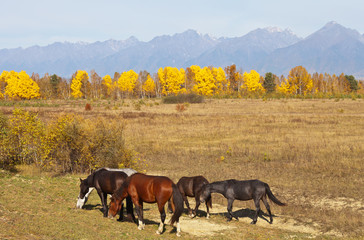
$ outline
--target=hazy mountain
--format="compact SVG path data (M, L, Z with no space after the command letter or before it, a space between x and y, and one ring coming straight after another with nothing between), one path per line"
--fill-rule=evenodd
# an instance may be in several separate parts
M289 46L299 41L301 39L287 29L283 31L277 28L266 28L264 29L257 29L248 33L244 36L236 38L226 39L222 41L215 47L205 52L196 58L192 59L185 64L185 66L189 66L193 64L204 66L214 65L215 66L227 66L235 63L238 66L249 70L253 68L256 69L257 64L269 54L276 49Z
M103 58L113 54L121 50L138 44L140 42L134 37L130 37L129 39L122 41L110 40L102 42L88 43L79 42L75 43L64 42L64 43L57 42L44 47L36 46L27 48L5 49L0 50L0 69L20 71L24 70L30 73L35 72L40 74L49 73L55 73L62 76L69 76L79 69L87 68L91 62L95 59Z
M106 57L100 60L95 66L96 72L100 71L102 73L109 73L124 71L131 69L135 71L145 70L151 72L157 72L160 67L171 66L181 68L190 59L198 56L204 52L214 47L219 41L210 37L211 36L200 34L193 30L186 30L188 31L170 36L159 36L146 43L142 43L122 50L111 56Z
M178 67L188 67L192 65L223 67L233 64L245 71L256 70L262 74L266 72L272 72L278 75L283 74L287 75L290 69L299 65L304 66L309 72L354 74L357 78L364 78L364 35L359 34L356 30L348 29L334 22L330 22L316 32L303 39L298 37L289 30L281 30L277 28L256 29L243 36L234 38L222 38L216 39L209 36L200 34L194 30L190 30L170 36L158 36L148 42L139 41L134 37L121 41L113 40L91 43L62 43L58 42L44 47L36 46L26 48L4 49L0 50L0 70L13 70L17 71L26 70L30 75L33 71L42 75L47 72L51 74L55 73L60 76L69 77L79 69L89 71L93 69L101 76L108 74L112 75L116 72L120 72L132 69L136 71L146 70L153 74L161 67L169 66Z
M288 47L277 49L269 55L266 59L262 61L262 65L257 67L260 71L265 72L271 71L273 72L287 74L292 67L300 65L304 66L309 72L332 73L339 74L343 72L348 74L352 74L360 77L364 77L364 37L355 30L346 28L334 22L330 22L321 29L302 40Z

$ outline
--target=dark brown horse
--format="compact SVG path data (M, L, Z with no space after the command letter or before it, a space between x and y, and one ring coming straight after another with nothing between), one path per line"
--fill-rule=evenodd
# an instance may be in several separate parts
M260 210L260 200L262 200L269 214L271 224L273 221L272 215L271 213L269 204L268 204L266 195L276 204L281 206L285 206L286 204L279 201L272 193L268 184L258 180L238 181L234 179L230 179L230 180L214 182L203 186L202 192L200 198L201 202L203 202L213 193L219 193L223 195L228 200L228 204L227 208L228 212L228 221L231 221L232 217L236 218L238 221L238 218L232 214L232 204L235 199L244 201L253 199L256 207L256 213L251 224L255 224Z
M188 209L189 215L192 217L196 216L198 208L200 204L200 199L201 191L203 186L209 183L207 179L205 177L201 176L195 176L193 177L183 177L177 182L177 186L182 195L184 201ZM211 196L212 195L208 196L205 202L207 210L207 216L205 217L209 218L209 208L212 208L212 201ZM187 197L194 197L196 202L196 205L194 210L190 209L189 203Z
M172 211L174 212L171 219L171 225L176 222L177 224L177 236L180 236L180 228L179 219L183 211L183 199L176 185L168 177L147 175L140 173L136 173L127 178L123 185L112 195L109 210L109 215L114 217L119 210L120 210L122 201L125 197L130 196L135 206L136 212L138 216L138 229L141 230L145 227L143 216L143 202L150 203L157 203L160 214L161 220L157 233L160 234L164 231L164 223L166 216L164 207L167 201L171 200Z
M90 194L93 188L95 188L101 200L103 208L104 217L107 217L108 212L107 209L107 194L113 194L116 190L120 188L127 178L128 176L123 169L115 170L117 169L112 170L107 168L102 168L97 170L86 178L85 180L80 179L80 191L77 204L77 208L82 208L83 205L87 200L88 195ZM135 219L133 211L133 206L130 197L126 199L127 203L127 210L128 218L134 221ZM123 218L122 208L121 208L119 220L122 220ZM128 173L128 171L137 171L130 169L126 169Z

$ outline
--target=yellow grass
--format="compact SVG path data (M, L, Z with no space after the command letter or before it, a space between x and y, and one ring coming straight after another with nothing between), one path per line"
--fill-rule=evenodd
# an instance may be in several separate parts
M27 107L27 110L37 111L42 118L48 118L61 112L72 112L83 115L88 118L99 116L116 119L127 122L124 134L127 145L138 152L140 158L147 162L147 173L169 176L176 183L181 176L204 175L210 182L233 178L242 180L247 179L259 179L269 184L274 194L282 201L288 203L287 207L272 206L272 214L289 216L302 226L313 227L319 231L319 236L342 236L356 238L364 236L364 203L363 198L364 186L364 100L276 100L264 101L260 100L224 99L222 100L208 100L204 103L186 105L184 112L176 110L176 104L163 104L158 100L146 100L141 104L134 100L111 102L105 101L91 102L92 111L84 111L86 101L60 102L58 107ZM235 235L228 235L234 238L249 237L249 233L237 234L245 231L247 224L233 223L238 229ZM236 202L234 204L234 211L248 208L254 209L252 202ZM226 206L226 200L215 194L212 202ZM13 107L1 107L4 113L10 113ZM224 219L217 217L213 221L224 224ZM252 238L259 238L260 232L254 232ZM270 238L265 232L261 239Z

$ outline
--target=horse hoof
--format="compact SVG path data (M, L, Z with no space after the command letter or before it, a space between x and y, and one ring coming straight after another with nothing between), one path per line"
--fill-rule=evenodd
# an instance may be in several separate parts
M179 232L177 232L176 235L177 237L181 237L181 233Z
M256 224L256 221L252 221L251 224Z
M139 231L140 230L143 230L145 228L141 226L138 226Z
M162 233L158 230L157 229L156 234L160 235Z
M233 219L229 218L228 217L227 222L229 222Z

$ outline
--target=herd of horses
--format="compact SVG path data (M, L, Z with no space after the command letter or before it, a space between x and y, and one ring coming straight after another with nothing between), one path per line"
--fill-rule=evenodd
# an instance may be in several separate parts
M164 223L166 218L165 205L168 201L168 209L172 214L170 225L176 224L176 234L180 237L181 231L179 219L183 212L185 203L187 207L189 215L195 217L200 204L205 202L207 211L207 218L209 218L209 209L212 208L212 202L211 193L217 193L222 194L228 201L227 209L228 213L227 222L234 218L238 219L232 212L232 207L234 200L240 200L244 201L253 199L256 209L252 224L256 224L260 208L260 200L262 200L268 212L270 219L269 224L273 222L271 211L267 199L267 197L276 204L282 206L287 205L277 199L272 193L268 184L258 180L239 181L234 179L209 183L207 179L202 176L182 177L175 185L170 178L163 176L155 176L139 173L130 168L120 169L100 168L94 172L85 179L80 179L80 190L76 206L81 209L87 201L91 192L96 189L102 203L104 217L114 218L119 212L119 220L123 220L123 200L126 199L127 216L130 221L136 222L134 214L133 203L138 217L138 230L144 229L143 207L143 203L157 203L160 214L160 224L156 233L161 235L164 230ZM194 197L196 202L195 208L191 210L187 197ZM107 206L107 194L111 194L109 209Z

